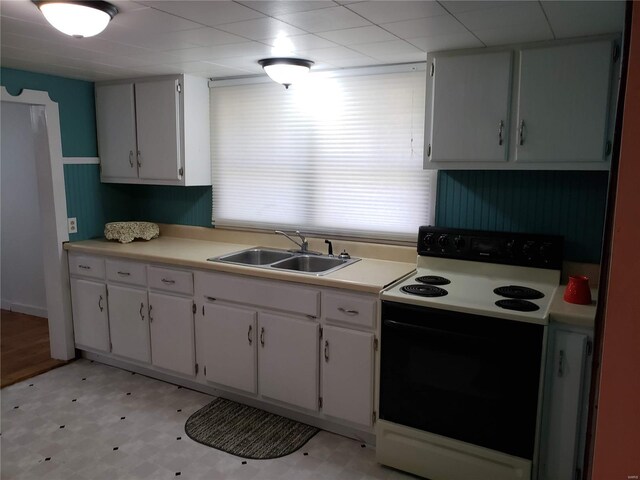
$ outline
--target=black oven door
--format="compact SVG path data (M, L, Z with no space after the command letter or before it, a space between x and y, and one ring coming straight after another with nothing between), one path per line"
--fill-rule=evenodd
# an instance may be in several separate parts
M528 323L460 313L383 301L382 306L380 412L381 419L529 459L533 459L544 326Z

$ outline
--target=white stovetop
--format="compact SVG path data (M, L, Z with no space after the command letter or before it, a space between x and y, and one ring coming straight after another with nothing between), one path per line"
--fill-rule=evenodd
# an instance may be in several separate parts
M418 257L418 266L415 274L389 287L381 293L382 300L388 300L397 302L474 314L541 324L548 324L549 308L559 284L560 271L525 267L518 267L477 262L426 257ZM530 301L539 306L539 310L532 312L523 312L504 309L495 305L496 301L506 298L493 293L495 287L517 285L538 290L544 294L543 298ZM445 277L451 280L451 284L440 286L448 291L448 295L440 297L423 297L406 293L400 290L405 285L418 284L416 278L425 275L436 275Z

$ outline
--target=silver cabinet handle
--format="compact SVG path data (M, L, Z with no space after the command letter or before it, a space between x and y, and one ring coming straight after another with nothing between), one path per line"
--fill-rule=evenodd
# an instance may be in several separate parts
M208 296L205 296L205 298L209 301L213 302L216 301L216 298ZM204 305L203 308L204 310Z
M130 276L130 272L117 271L118 275L125 276Z
M560 350L559 353L558 372L558 377L563 377L564 373L565 354L563 350Z
M521 120L519 128L519 145L523 145L524 143L524 132L525 124L524 120Z
M502 146L503 144L503 138L504 122L501 120L500 119L498 126L498 137L499 145Z
M328 340L325 340L324 350L324 354L325 362L328 362L329 360L329 344Z
M138 168L141 168L142 166L141 155L141 151L139 150L137 150L137 164Z
M101 312L102 312L104 307L103 308L102 301L103 303L103 298L101 294L99 297L98 305Z
M87 270L91 270L91 267L86 265L79 265L77 266L81 269Z
M166 284L171 285L175 284L175 280L168 279L164 278L162 278L161 281Z
M149 308L149 321L152 322L153 322L152 311L152 306L150 303Z
M346 309L342 307L339 307L338 310L339 311L344 314L352 316L360 314L358 313L360 312L356 310Z
M132 168L134 167L133 158L133 154L134 154L133 150L130 150L129 155L129 159L130 167Z
M265 344L264 339L265 330L263 326L261 329L260 340L260 342L262 346L263 348Z
M140 316L142 321L144 321L143 308L144 310L144 304L142 301L141 304L139 312Z
M252 325L249 325L248 334L247 333L249 345L252 345Z

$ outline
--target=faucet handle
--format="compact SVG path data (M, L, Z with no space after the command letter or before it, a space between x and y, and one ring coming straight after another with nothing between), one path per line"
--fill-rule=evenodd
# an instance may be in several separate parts
M329 240L325 239L324 242L326 244L328 244L328 254L329 256L333 256L333 251L332 242Z

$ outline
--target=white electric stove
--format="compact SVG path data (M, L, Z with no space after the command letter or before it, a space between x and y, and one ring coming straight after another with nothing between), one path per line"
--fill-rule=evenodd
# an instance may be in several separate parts
M435 480L532 480L536 476L542 377L549 307L559 285L563 242L561 237L541 235L419 227L417 271L381 293L381 337L379 419L377 426L377 457L379 462Z

